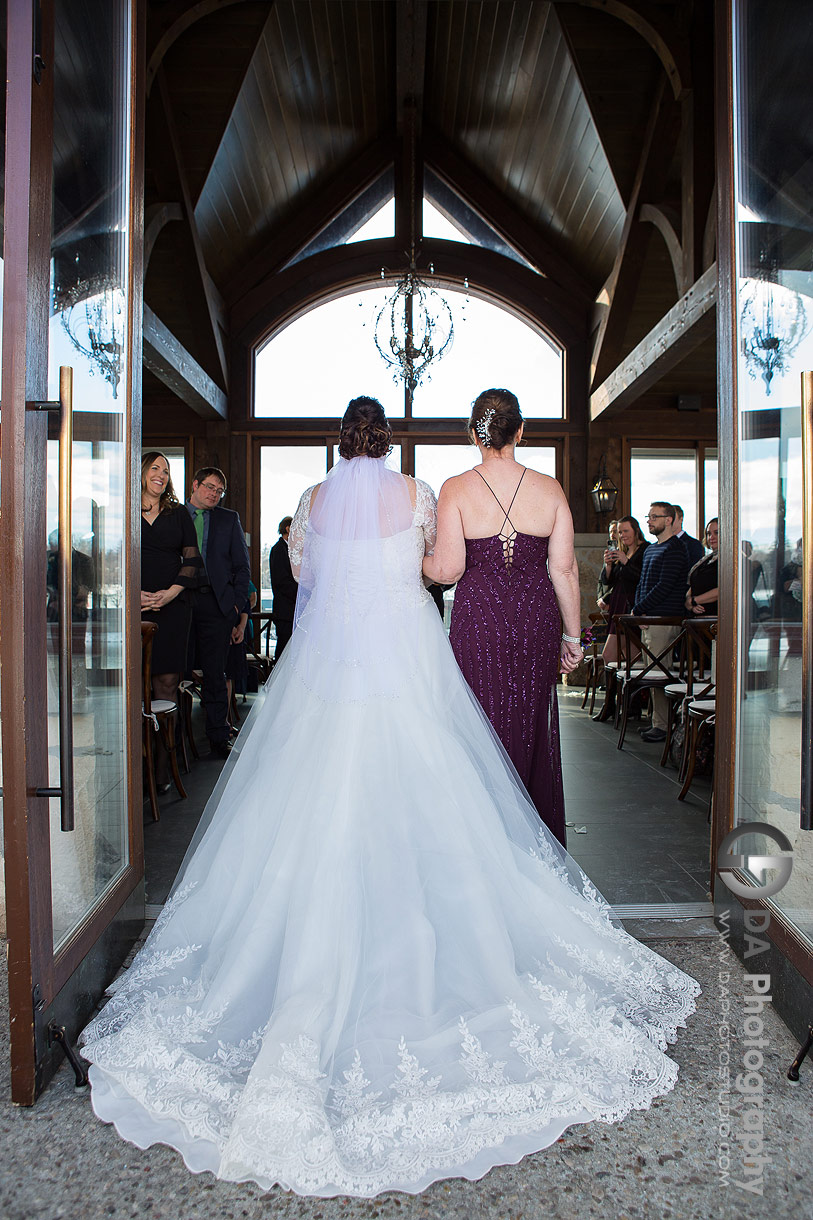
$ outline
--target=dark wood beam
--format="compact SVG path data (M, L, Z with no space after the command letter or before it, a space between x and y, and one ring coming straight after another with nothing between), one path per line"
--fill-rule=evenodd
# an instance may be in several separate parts
M645 233L638 225L640 204L646 199L661 196L677 135L675 127L675 108L667 93L665 80L662 76L655 93L612 271L597 301L594 319L596 326L590 370L590 383L593 388L618 362L630 312L637 292L644 263Z
M424 127L423 150L426 161L438 178L448 186L533 267L555 282L575 299L584 301L594 298L595 289L568 260L551 239L534 224L484 175L467 161L438 131Z
M406 252L419 245L422 234L423 171L421 147L427 23L427 0L402 0L396 7L396 50L395 109L398 152L395 161L395 235L400 245Z
M227 397L205 371L150 308L145 303L143 325L143 365L157 377L197 414L205 418L224 420L227 416Z
M223 286L223 295L229 307L235 307L260 284L287 265L311 243L341 212L351 205L393 164L394 144L390 138L375 141L330 179L319 183L301 203L288 221L275 228L263 245Z
M590 398L590 420L620 411L642 395L714 331L717 294L717 267L715 262L593 393Z
M583 349L586 333L587 304L517 261L488 249L435 238L424 239L417 269L426 275L430 261L435 267L434 283L462 288L466 280L473 295L481 295L540 325L567 347ZM321 304L348 292L374 286L370 271L384 266L397 267L400 252L395 238L366 241L324 251L288 267L259 286L231 312L231 334L235 343L251 347L303 312L308 305Z
M164 6L151 22L151 36L146 73L146 88L148 96L165 55L177 39L197 21L227 7L242 2L242 0L201 0L190 4L189 0L173 0L173 2ZM274 0L268 0L268 5L270 9Z
M653 224L661 234L667 247L669 253L675 279L675 284L678 295L682 295L685 290L684 278L683 248L676 232L676 218L668 215L668 209L664 207L657 207L651 204L643 204L640 209L639 220L644 223L648 222Z
M206 341L212 340L217 354L223 385L228 388L228 368L223 333L225 320L214 292L211 278L208 273L195 218L194 209L187 178L182 161L180 144L175 123L170 95L163 69L159 69L157 80L169 146L165 153L171 157L183 205L186 221L188 225L203 298L208 316L210 335L206 335ZM189 283L187 287L187 293L194 293L199 286Z
M143 265L145 274L148 267L154 246L160 232L167 223L183 220L184 215L182 206L179 202L157 203L148 207L145 212Z
M658 5L647 0L555 0L556 6L575 4L600 10L624 22L638 33L650 46L660 60L669 81L674 99L679 101L692 86L691 65L687 38L669 19Z
M682 253L681 294L689 288L705 268L703 261L704 237L710 201L714 196L715 166L714 134L712 119L714 111L713 80L714 75L713 54L714 37L713 24L713 5L700 5L695 7L689 18L689 33L692 62L692 87L681 100L682 121L680 142L681 152L681 241Z

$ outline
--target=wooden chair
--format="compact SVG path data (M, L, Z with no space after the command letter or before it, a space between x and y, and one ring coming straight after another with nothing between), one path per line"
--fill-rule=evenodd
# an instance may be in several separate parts
M601 650L606 640L607 634L607 621L604 615L597 613L589 615L593 638L589 650L585 656L584 663L587 669L587 674L583 699L580 705L582 709L586 706L589 698L589 714L593 715L596 693L600 679L604 670L604 661Z
M716 704L713 689L705 694L696 691L694 697L685 703L686 727L682 759L678 778L683 781L678 800L684 800L688 793L694 778L700 748L706 736L715 729L716 719ZM716 639L717 629L717 619L704 620L696 619L686 625L689 636L702 642L708 634L709 655Z
M192 721L192 712L194 704L195 683L189 679L182 679L178 688L179 719L180 735L186 774L191 770L189 762L188 749L196 760L200 757L194 737Z
M683 717L686 707L694 698L705 699L713 696L715 686L711 667L712 647L717 620L714 616L694 617L683 620L686 652L685 679L665 686L664 693L668 701L668 710L666 734L660 765L665 766L668 760L676 723Z
M619 671L623 670L625 662L624 644L625 644L623 632L619 625L619 616L615 615L608 620L605 635L605 643L612 624L615 625L619 661L605 661L602 656L601 663L601 668L604 681L604 698L600 710L592 718L597 721L603 721L614 720L614 727L618 728L617 701L616 697L620 689L618 678Z
M247 660L249 667L257 670L259 686L263 686L268 679L274 666L274 659L271 649L271 635L273 622L268 612L254 612L250 616L254 623L254 651L247 651Z
M168 754L172 779L181 798L186 799L187 795L183 787L178 767L175 733L175 722L177 715L177 703L167 700L157 700L152 697L152 678L151 669L153 638L159 627L154 623L141 620L142 646L142 747L145 760L148 790L153 820L160 821L160 815L154 765L153 734L159 731Z
M665 687L681 677L681 662L675 665L674 659L675 649L681 650L685 635L682 618L666 616L658 617L619 615L617 628L624 633L624 665L617 678L620 685L620 703L618 707L620 718L620 731L617 746L619 750L623 748L631 703L636 694ZM669 643L657 652L652 651L644 642L641 632L642 627L679 627L677 634Z

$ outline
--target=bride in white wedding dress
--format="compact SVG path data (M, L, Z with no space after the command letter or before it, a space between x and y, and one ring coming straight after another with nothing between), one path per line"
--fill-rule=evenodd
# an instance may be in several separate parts
M302 566L296 629L222 774L172 892L147 942L83 1036L95 1112L141 1148L160 1141L179 1150L190 1169L313 1195L371 1196L390 1189L418 1193L436 1178L480 1176L551 1144L572 1123L616 1121L674 1087L678 1068L664 1051L693 1009L699 987L691 978L626 934L586 876L545 828L454 659L438 613L421 580L422 556L433 544L436 508L430 488L385 468L390 433L380 405L356 399L344 417L340 460L322 485L303 496L290 533L291 563Z

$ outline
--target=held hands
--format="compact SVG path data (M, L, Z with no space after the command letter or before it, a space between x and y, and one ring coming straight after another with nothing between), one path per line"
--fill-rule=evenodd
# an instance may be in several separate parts
M231 634L231 642L234 644L241 644L244 638L244 626L239 624L233 628Z
M560 672L567 673L574 671L581 663L584 657L584 650L580 644L562 640L561 644L560 659Z
M153 592L141 591L141 608L154 611L158 611L164 606L171 602L178 594L170 589L164 589Z

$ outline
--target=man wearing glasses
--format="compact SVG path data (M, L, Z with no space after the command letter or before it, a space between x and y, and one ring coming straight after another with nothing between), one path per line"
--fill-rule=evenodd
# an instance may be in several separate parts
M204 467L196 472L187 506L194 523L205 569L193 601L192 627L195 659L203 674L202 698L206 719L206 733L213 753L226 759L231 748L225 667L233 629L237 624L247 599L250 576L249 556L238 513L219 506L226 491L226 477L218 467Z
M647 547L644 553L642 568L631 613L643 617L684 617L689 564L687 550L677 535L676 512L674 506L665 502L653 502L647 515L648 530L655 536L657 545ZM652 724L649 730L641 734L642 740L648 742L663 742L666 736L667 702L665 694L658 688L649 691L652 702ZM679 626L655 626L642 627L641 634L645 646L654 655L660 654L679 633Z

